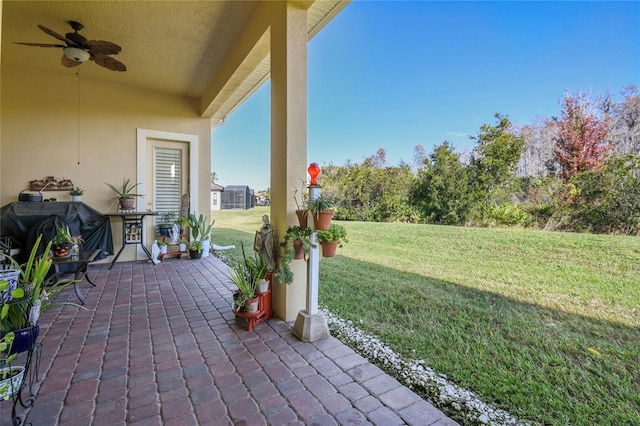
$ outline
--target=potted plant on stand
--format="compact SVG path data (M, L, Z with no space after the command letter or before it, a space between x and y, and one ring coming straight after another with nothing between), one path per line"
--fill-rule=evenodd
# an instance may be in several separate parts
M308 201L307 206L314 219L314 231L324 230L328 230L334 213L333 207L334 205L332 201L328 198L321 195L316 198Z
M170 236L171 231L175 222L175 218L176 216L175 212L164 212L161 216L161 220L158 226L159 235L164 237Z
M122 184L118 187L108 183L104 183L108 186L118 195L110 200L114 201L112 202L118 201L121 210L133 210L135 202L135 197L142 197L144 194L139 194L134 192L135 188L139 186L141 183L133 184L129 178L123 179Z
M328 230L322 230L318 231L318 240L322 247L322 251L323 257L334 257L336 252L337 247L342 247L342 242L347 242L346 235L347 235L346 230L342 225L332 223Z
M84 192L79 186L74 186L70 191L69 193L72 197L72 201L75 202L81 202L82 200L82 196Z
M245 312L249 314L258 312L258 299L256 296L256 281L250 275L243 264L239 262L235 262L231 267L230 271L230 277L233 283L237 286L237 290L234 295L234 310L240 312Z
M186 229L189 225L189 220L188 216L180 216L176 221L175 223L179 225L179 231L181 235L187 234L186 233Z
M189 216L189 227L191 228L192 240L189 251L191 259L200 259L202 255L205 240L208 240L210 234L215 221L215 220L210 223L208 222L208 218L201 214L197 218L193 212Z
M14 332L10 332L0 338L0 400L7 400L21 389L25 368L22 366L12 366L11 362L17 354L13 353L5 357L4 354L10 352L14 338Z
M311 234L311 229L305 226L290 226L285 233L283 242L280 245L280 254L277 266L274 273L279 282L289 284L293 283L293 274L288 264L295 259L305 259L309 254L310 248L315 246L311 244L310 238Z
M85 242L80 235L71 235L68 225L64 227L57 227L57 233L52 240L53 246L53 252L55 257L71 257L79 255L79 243Z
M25 369L23 366L12 366L11 361L15 358L16 354L11 352L12 344L15 337L14 333L10 331L0 337L0 400L6 400L15 394L21 388ZM0 292L7 292L9 295L6 302L14 298L20 298L24 297L24 291L20 288L11 289L10 284L5 280L0 280ZM8 306L5 302L5 299L0 299L0 320L4 319L8 313ZM6 310L3 306L7 306Z
M165 241L159 241L158 244L160 250L160 254L166 254L168 250L168 243Z
M0 325L0 336L4 336L11 332L15 333L11 353L17 353L24 352L32 347L39 334L39 314L54 304L52 301L55 295L73 282L69 281L50 283L46 283L46 278L52 264L50 256L36 257L42 236L39 236L25 265L21 267L13 258L7 256L16 270L21 270L17 289L23 290L20 297L14 297L2 306ZM49 242L45 249L44 254L49 253L53 242ZM62 304L69 304L82 307L72 302L65 302Z

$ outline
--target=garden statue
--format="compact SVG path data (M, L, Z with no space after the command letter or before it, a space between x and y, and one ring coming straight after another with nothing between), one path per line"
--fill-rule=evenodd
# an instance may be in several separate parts
M273 228L269 222L269 218L267 214L262 217L263 225L256 233L254 240L254 249L260 256L263 262L267 266L267 270L273 270L275 265L274 254L274 232Z

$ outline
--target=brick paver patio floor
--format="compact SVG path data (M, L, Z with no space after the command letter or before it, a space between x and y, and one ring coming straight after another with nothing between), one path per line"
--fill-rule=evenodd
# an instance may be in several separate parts
M291 325L275 318L248 332L242 322L236 320L231 309L232 284L227 275L227 266L214 256L198 260L167 259L158 265L140 262L119 262L109 271L107 265L93 265L88 273L97 286L81 283L87 299L86 311L71 306L55 307L42 314L40 340L43 345L39 382L35 383L36 399L31 409L18 409L24 420L36 426L63 425L277 425L451 425L458 424L333 337L310 343L300 342L291 332ZM0 425L11 425L11 401L2 401L0 405ZM74 292L69 287L61 296L76 301Z

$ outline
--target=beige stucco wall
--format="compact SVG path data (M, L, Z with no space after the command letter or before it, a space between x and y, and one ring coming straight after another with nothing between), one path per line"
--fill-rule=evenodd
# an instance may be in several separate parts
M80 80L75 75L75 70L69 70L68 75L43 73L5 67L1 69L1 135L0 202L4 205L17 200L18 193L28 186L30 180L51 176L70 179L85 190L82 201L101 212L113 210L109 201L114 195L104 182L119 184L125 176L136 180L136 128L198 135L199 141L199 173L198 180L199 186L198 203L201 212L209 217L210 153L211 128L209 119L198 116L199 101L195 99L82 79L82 66L94 66L90 63L79 66ZM45 198L55 197L63 201L71 201L67 192L45 192ZM126 249L120 260L133 260L134 249ZM119 232L114 232L114 250L120 247Z

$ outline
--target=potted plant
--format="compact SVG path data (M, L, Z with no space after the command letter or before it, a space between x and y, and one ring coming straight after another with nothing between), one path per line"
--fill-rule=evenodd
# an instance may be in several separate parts
M242 246L242 251L245 269L246 269L249 280L255 283L254 286L257 292L262 293L266 292L268 289L268 282L265 280L268 273L268 268L261 256L254 252L252 257L246 255L243 243ZM266 288L264 287L266 282Z
M0 400L6 400L17 392L21 388L24 372L24 367L20 366L11 366L11 361L15 358L16 354L11 352L12 344L16 335L10 331L0 337ZM11 285L5 280L0 280L0 292L6 292L10 294L9 300L13 298L21 298L25 295L22 288L11 288ZM6 317L8 309L4 309L5 302L0 299L0 305L2 308L0 311L0 320Z
M55 257L68 257L79 254L79 247L78 245L84 241L80 235L72 235L68 226L63 227L57 227L57 232L52 241L53 245L53 252Z
M168 250L168 243L165 241L163 240L158 242L158 245L160 249L160 254L166 254Z
M334 213L333 207L334 205L332 201L328 198L321 195L316 198L307 202L307 206L308 210L312 215L314 219L314 228L316 231L323 230L328 230Z
M266 293L269 289L269 281L267 280L267 276L269 272L267 266L264 262L262 258L256 254L254 258L256 283L257 291L259 293Z
M178 243L180 252L183 252L187 251L187 246L188 242L186 239L182 238L178 241Z
M170 236L171 231L176 220L176 213L171 211L165 212L161 215L161 220L158 226L159 234L161 236Z
M4 304L0 312L0 337L10 332L15 334L11 351L17 353L25 351L32 347L39 333L39 314L54 305L52 301L55 295L74 281L56 282L47 282L46 278L52 264L52 260L50 256L36 257L42 236L39 236L31 251L27 263L22 266L12 257L7 256L16 270L21 270L17 290L18 296L14 292L12 300ZM46 247L44 253L49 253L52 245L51 240ZM69 304L80 307L81 306L71 302L63 302L63 304Z
M310 238L311 234L311 229L305 226L290 226L285 233L283 242L280 245L280 254L274 275L281 283L291 284L293 281L293 274L289 265L292 260L297 259L304 259L309 254L310 248L315 246L311 244Z
M318 240L322 247L323 257L334 257L336 252L337 247L342 247L342 242L347 242L346 235L346 229L341 225L332 223L328 230L322 230L318 231Z
M204 246L204 242L208 240L212 228L215 222L215 220L210 223L208 221L208 217L204 216L201 214L197 218L193 212L189 216L189 227L191 228L192 240L189 251L192 259L199 259L202 255Z
M0 400L7 400L21 389L22 385L25 368L22 366L11 366L10 362L12 361L16 354L13 353L5 358L4 359L0 358ZM15 335L11 332L0 338L0 352L5 353L11 352L11 346Z
M237 290L234 296L234 306L236 311L243 311L247 313L256 313L258 310L258 299L256 296L256 284L255 280L252 280L244 265L240 262L236 262L231 266L230 273L230 277L233 283L237 286Z
M84 192L79 186L74 186L70 191L69 193L72 197L72 201L75 202L81 202L82 200L82 196Z
M183 235L186 233L186 227L189 226L189 220L188 216L181 216L174 222L179 225L180 229L180 234Z
M135 202L135 197L141 197L144 195L133 192L141 183L133 184L130 178L123 178L122 184L118 187L115 186L109 183L104 182L108 186L118 195L110 200L113 202L118 201L121 210L133 210Z

